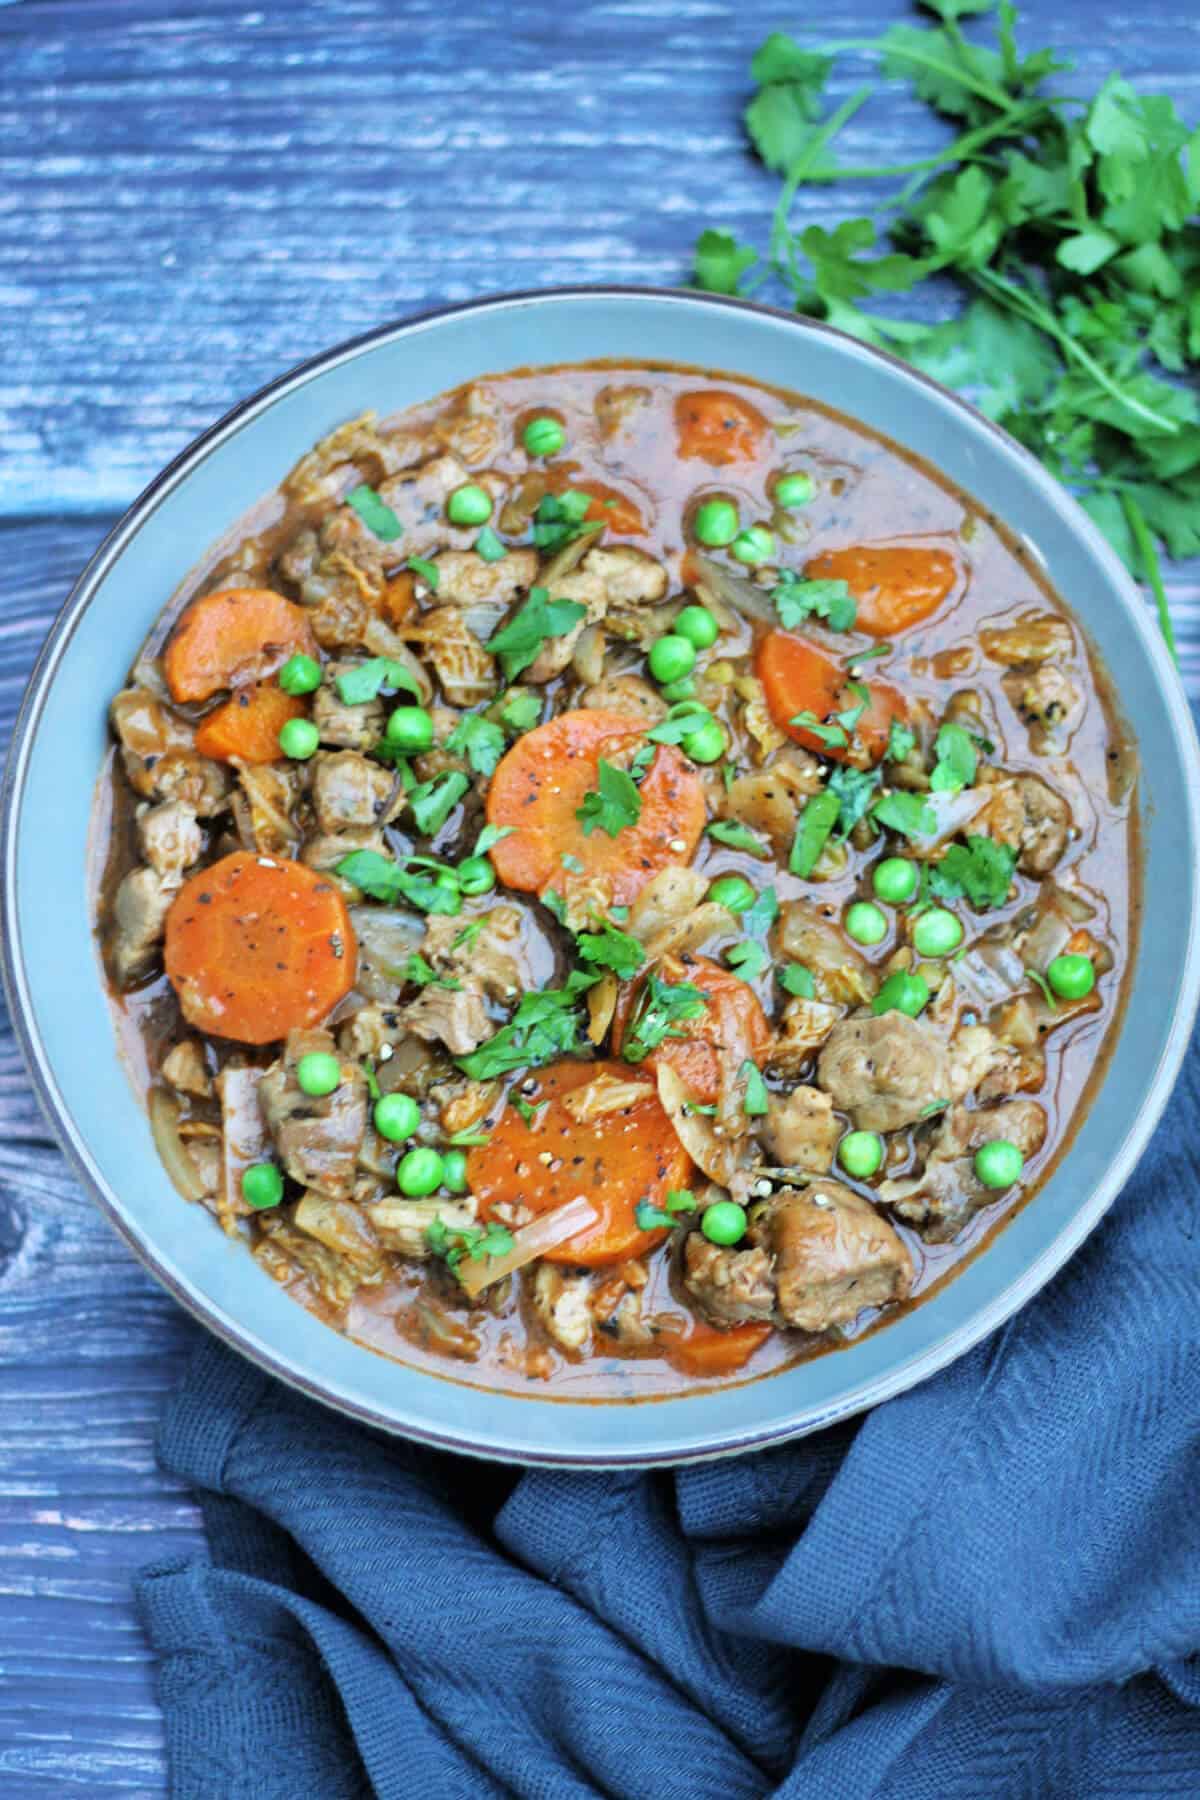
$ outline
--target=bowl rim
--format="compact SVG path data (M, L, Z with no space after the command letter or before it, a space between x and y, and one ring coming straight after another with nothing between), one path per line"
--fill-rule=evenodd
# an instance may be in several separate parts
M371 328L294 365L231 407L180 451L142 490L94 551L54 619L33 667L14 725L0 785L0 973L12 1023L38 1105L59 1147L106 1219L139 1260L186 1311L265 1372L325 1405L393 1435L485 1460L580 1469L677 1466L734 1455L799 1438L902 1393L958 1359L1015 1314L1061 1269L1103 1217L1136 1167L1175 1086L1200 1000L1200 885L1194 883L1188 937L1168 1034L1148 1093L1102 1179L1093 1185L1062 1228L1020 1275L930 1346L822 1406L803 1408L773 1424L698 1447L652 1449L616 1456L583 1449L515 1450L485 1436L474 1439L381 1410L342 1390L337 1380L308 1375L284 1360L246 1324L195 1292L159 1255L150 1235L134 1222L95 1164L36 1030L21 938L15 875L21 810L33 740L59 665L97 589L148 519L186 477L276 402L366 351L422 332L455 315L606 300L655 302L749 313L834 340L857 356L880 361L911 383L925 387L999 441L1099 558L1150 658L1174 743L1192 779L1187 783L1192 837L1200 842L1200 745L1181 681L1132 577L1079 503L1019 441L957 393L896 356L828 324L766 303L682 288L620 284L572 284L558 287L515 290L433 307Z

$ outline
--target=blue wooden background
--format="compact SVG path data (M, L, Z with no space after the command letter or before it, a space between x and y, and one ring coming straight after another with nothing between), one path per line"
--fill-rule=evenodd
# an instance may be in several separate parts
M760 241L776 184L746 156L738 123L751 51L770 28L804 30L813 12L760 0L457 0L43 0L0 0L0 738L6 736L44 629L107 527L159 467L240 396L317 349L413 309L498 289L577 281L683 282L699 223L724 223ZM0 1018L0 1793L8 1800L166 1792L152 1666L130 1602L130 1574L146 1561L200 1545L195 1508L154 1466L155 1416L198 1331L135 1265L68 1174L32 1104L6 1023ZM1092 87L1117 66L1200 120L1200 25L1195 0L1062 0L1026 30L1079 60L1078 80ZM853 162L909 157L938 138L924 110L896 91L857 117L843 144ZM820 10L820 31L834 38L875 32L905 13L904 0L838 0ZM1172 579L1189 688L1200 693L1200 585L1187 569ZM799 203L813 218L830 215L830 194L814 190ZM839 213L869 208L866 188L837 195ZM863 77L848 63L840 93Z

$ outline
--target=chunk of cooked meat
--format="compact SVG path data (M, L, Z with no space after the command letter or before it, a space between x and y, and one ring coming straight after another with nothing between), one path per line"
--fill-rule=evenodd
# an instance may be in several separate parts
M426 1236L429 1227L439 1218L452 1231L465 1231L475 1224L477 1213L476 1202L470 1197L453 1200L414 1200L395 1195L388 1196L367 1204L364 1209L379 1241L385 1249L408 1258L425 1259L431 1255Z
M472 929L466 933L461 918L434 914L428 918L421 952L440 974L460 981L464 985L497 1001L511 1004L528 984L529 972L521 952L522 914L517 907L501 903L470 922Z
M312 573L320 554L318 533L314 528L306 525L301 528L279 554L276 560L276 569L280 578L291 587L300 587L306 579Z
M820 767L815 758L797 747L779 752L766 767L737 777L727 788L720 808L722 816L736 820L765 835L780 854L791 846L799 812L804 801L821 787Z
M589 574L599 578L604 587L609 608L625 608L654 603L664 598L669 583L665 567L646 553L631 546L622 545L611 548L596 547L584 560L582 567Z
M199 859L204 850L205 838L194 808L182 800L171 800L138 812L137 826L140 849L144 858L162 877L166 886L177 887L181 883L184 871Z
M487 464L496 456L500 442L499 406L494 392L483 385L474 382L463 394L461 406L449 416L435 421L432 430L435 437L469 465Z
M202 1098L212 1097L213 1083L206 1064L202 1045L198 1039L186 1037L179 1040L162 1060L161 1073L164 1079L178 1091Z
M135 792L146 799L174 799L191 805L196 813L205 818L222 810L226 805L231 781L228 769L195 753L193 728L146 688L134 686L117 693L110 705L110 718L121 746L123 768Z
M401 1011L398 1005L369 1004L361 1007L338 1027L339 1046L344 1056L353 1060L371 1057L388 1061L396 1048L409 1034L400 1015Z
M492 1035L495 1029L480 994L463 988L452 990L438 986L428 986L416 998L402 1008L400 1015L407 1031L427 1042L441 1042L454 1056L466 1055Z
M652 396L650 388L631 384L615 384L599 390L594 401L594 411L601 437L607 440L629 430L650 403Z
M584 631L605 619L609 605L608 591L603 580L590 566L592 558L588 557L583 565L552 581L552 597L582 605L586 610L567 631L544 641L533 663L524 671L522 680L533 685L543 685L558 676L571 661Z
M1038 1153L1048 1131L1045 1111L1035 1101L1024 1099L1013 1099L971 1110L960 1104L946 1112L933 1135L922 1173L882 1182L878 1194L900 1216L916 1226L929 1243L950 1242L977 1211L1001 1197L979 1181L973 1169L973 1154L985 1143L999 1138L1014 1143L1026 1159Z
M263 1114L287 1174L300 1184L340 1200L352 1197L356 1173L356 1160L367 1124L367 1088L361 1069L349 1060L340 1059L341 1081L332 1094L316 1097L303 1093L296 1078L296 1066L302 1056L315 1052L338 1053L332 1034L321 1029L289 1033L282 1056L264 1073L258 1091Z
M233 811L242 843L251 853L294 858L300 846L302 834L294 816L294 809L300 796L302 776L298 765L278 763L246 766L237 771L237 788L233 797Z
M580 696L579 705L584 708L625 713L650 725L661 723L668 713L668 704L644 679L633 675L621 675L605 679L585 689Z
M948 1086L944 1096L957 1101L964 1098L975 1090L997 1063L1003 1060L1004 1052L991 1030L982 1025L962 1026L950 1039L948 1047Z
M1074 640L1069 624L1059 615L1030 612L1021 615L1012 626L1000 628L985 628L980 631L979 640L985 655L991 660L1011 668L1024 664L1035 664L1051 661L1059 663L1070 659L1074 651Z
M296 1227L283 1207L259 1213L256 1223L261 1236L253 1251L256 1260L283 1286L290 1287L303 1279L327 1307L337 1314L342 1314L363 1282L363 1274L359 1265Z
M300 861L316 869L332 871L342 859L359 850L366 849L381 855L387 854L387 845L381 830L359 829L346 829L339 833L318 835L306 839L300 853ZM359 890L339 876L343 892L359 897Z
M1002 685L1014 709L1027 727L1031 746L1038 754L1047 754L1062 749L1083 708L1083 697L1078 683L1057 664L1045 663L1030 671L1015 671L1002 677Z
M1039 776L1021 774L992 784L987 806L975 819L971 830L1001 839L1018 849L1018 867L1027 874L1041 878L1057 865L1065 852L1072 828L1072 816L1066 800Z
M796 1076L802 1067L827 1040L842 1014L843 1009L834 1005L797 996L789 1000L784 1009L768 1058L769 1067L782 1076Z
M712 1244L697 1230L687 1236L684 1247L684 1284L710 1322L720 1325L733 1325L753 1321L771 1321L775 1316L776 1293L770 1254L758 1245L744 1250L724 1249Z
M305 507L326 504L345 489L347 472L351 467L363 478L378 484L387 476L421 458L424 439L419 433L381 430L375 412L367 412L352 420L346 421L324 436L283 480L283 491Z
M141 866L127 873L118 886L113 903L112 959L114 974L119 986L124 988L134 984L146 975L155 961L158 948L163 938L167 916L177 891L176 887L167 885L156 870L148 866Z
M390 822L403 807L405 798L403 786L392 771L353 751L320 754L312 760L312 799L319 829L325 834L335 834L347 828L374 828Z
M349 1199L335 1199L326 1194L310 1190L303 1195L291 1215L296 1227L353 1265L364 1282L380 1281L387 1269L378 1237L365 1210Z
M312 716L323 744L364 751L373 748L382 738L386 721L385 704L378 698L360 704L348 705L340 699L336 685L339 677L358 665L354 659L328 663L325 672L325 678L312 696Z
M439 573L436 591L439 609L447 605L470 607L486 602L502 608L510 605L518 593L526 591L535 584L538 568L538 555L532 548L512 549L501 561L490 563L473 551L447 550L432 559Z
M754 1208L746 1249L724 1249L708 1243L699 1231L690 1234L685 1245L685 1285L712 1323L728 1325L760 1320L815 1334L852 1321L864 1310L908 1297L913 1272L910 1254L894 1229L866 1201L837 1181L819 1180L802 1189L781 1193Z
M469 708L494 695L499 684L496 662L469 627L459 606L442 604L426 615L420 628L429 658L435 669L446 700L454 707Z
M470 479L468 467L454 451L445 451L425 461L398 472L379 487L380 498L392 509L401 525L405 554L420 553L420 546L413 541L418 538L425 547L446 534L445 505L450 493Z
M829 1096L813 1086L798 1086L786 1098L772 1093L768 1100L768 1110L759 1127L759 1134L772 1161L779 1167L822 1174L830 1170L841 1131Z
M777 955L782 959L793 960L808 968L813 977L815 999L831 1005L856 1006L869 1002L877 990L878 978L874 969L845 935L835 917L827 916L831 910L808 898L784 903L773 932Z
M539 1261L534 1278L534 1309L549 1336L562 1348L573 1354L587 1355L591 1351L593 1318L589 1306L591 1282L587 1275L564 1271L553 1264Z
M817 1077L837 1108L851 1115L858 1129L887 1133L917 1120L928 1105L949 1095L950 1069L946 1046L931 1030L903 1013L893 1010L877 1016L856 1016L837 1023L820 1055Z

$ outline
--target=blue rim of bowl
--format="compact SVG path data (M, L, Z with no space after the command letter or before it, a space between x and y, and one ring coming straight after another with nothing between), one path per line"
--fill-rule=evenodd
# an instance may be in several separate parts
M1148 1093L1103 1181L1077 1206L1070 1220L1021 1276L935 1344L825 1406L801 1410L753 1433L727 1435L718 1443L614 1457L582 1450L537 1451L475 1441L379 1410L287 1365L243 1323L196 1295L131 1221L90 1157L33 1025L17 912L15 875L19 818L29 752L56 670L97 587L150 516L182 480L273 404L310 380L379 345L422 332L455 315L606 299L664 301L682 306L748 312L837 341L858 357L889 366L957 408L995 439L1057 507L1069 509L1074 527L1108 569L1155 667L1175 741L1192 774L1189 793L1194 838L1200 841L1200 746L1181 683L1135 584L1105 539L1075 500L1018 441L959 395L895 357L829 325L766 304L683 289L612 284L515 291L435 308L373 329L300 363L234 406L173 459L144 489L90 558L53 624L35 664L16 722L0 788L0 971L11 1018L39 1106L65 1156L119 1236L180 1305L231 1347L292 1389L375 1428L458 1454L535 1466L595 1468L678 1466L746 1453L810 1434L898 1395L943 1369L1012 1317L1063 1267L1108 1210L1136 1166L1166 1106L1183 1061L1200 998L1200 899L1194 895L1187 944L1169 1034Z

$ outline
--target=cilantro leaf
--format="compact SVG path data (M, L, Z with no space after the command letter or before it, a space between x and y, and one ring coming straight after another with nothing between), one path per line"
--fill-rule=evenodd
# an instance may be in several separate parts
M697 286L706 291L730 295L738 294L740 277L759 260L757 252L751 247L739 244L730 232L708 228L698 238L694 253L694 272Z
M968 835L965 846L953 843L940 861L929 866L928 891L939 900L953 900L965 898L979 910L1002 906L1007 899L1016 864L1016 850L1002 841L978 835Z
M493 847L507 837L513 835L516 828L511 826L498 827L488 823L480 831L472 852L474 857L481 857L488 853Z
M739 916L742 927L748 932L753 934L764 933L769 930L779 913L779 904L773 885L762 888L753 904Z
M506 748L506 741L501 727L479 713L465 714L445 742L445 748L454 753L464 755L475 772L487 777L491 776Z
M652 971L641 991L623 1037L621 1055L628 1062L639 1063L668 1037L681 1037L686 1035L680 1028L681 1023L702 1016L709 1002L703 991L688 983L669 983Z
M871 808L871 816L879 825L900 835L910 837L930 834L937 829L937 815L921 795L903 791L894 791L876 801Z
M678 745L687 737L711 721L712 714L697 702L693 706L689 703L688 709L666 719L646 733L647 740L657 744Z
M769 846L765 844L759 835L749 827L736 821L718 820L706 825L706 834L718 842L760 859L768 859L771 853Z
M638 939L606 921L596 931L580 933L576 939L576 946L581 959L585 962L610 969L622 980L630 980L645 963L645 952Z
M599 532L602 528L602 523L585 523L585 517L592 503L592 496L577 490L568 490L560 495L546 494L539 503L534 515L532 528L534 544L545 555L551 555L581 536Z
M530 589L528 597L509 622L492 636L485 648L500 659L506 679L512 681L535 661L546 638L565 635L586 616L586 605L565 599L552 600L546 588L535 587Z
M486 563L495 563L505 558L508 553L505 545L493 528L486 524L477 535L473 547L476 554Z
M970 735L963 727L951 722L941 725L935 743L937 761L930 779L930 786L933 791L955 793L972 786L975 780L978 760L975 745Z
M491 1223L486 1226L449 1227L437 1214L425 1231L425 1242L432 1254L442 1260L453 1270L457 1270L464 1257L477 1261L505 1256L514 1248L513 1234L500 1223Z
M440 885L431 877L403 866L375 851L357 850L340 859L332 871L371 897L390 905L405 902L426 913L452 915L460 910L461 902L458 893Z
M599 977L573 970L562 989L524 994L510 1022L474 1051L456 1059L459 1068L473 1080L485 1082L517 1069L539 1067L582 1048L578 999Z
M754 56L750 70L761 90L745 109L744 120L749 134L767 168L787 173L814 140L814 127L820 116L820 102L833 58L808 51L784 33L772 33Z
M889 727L889 736L884 758L889 761L903 761L910 755L916 744L916 737L913 731L893 717Z
M729 947L725 954L726 963L740 979L750 982L758 978L767 965L767 952L762 944L753 940L742 940Z
M879 769L861 770L844 764L832 769L827 782L827 790L837 795L839 806L837 825L839 837L844 839L866 813L881 782Z
M440 572L436 564L428 560L414 556L408 559L406 568L420 577L427 587L433 592L437 591L440 578Z
M794 629L806 618L815 616L826 621L832 630L847 631L853 630L857 617L857 604L845 580L808 580L800 578L792 570L781 570L779 583L771 590L770 598L785 629Z
M796 832L789 858L789 869L791 873L805 879L810 876L837 821L841 804L837 793L827 788L809 798L798 820Z
M401 536L403 528L399 519L395 513L369 484L362 483L346 495L346 502L358 515L375 536L385 542L393 541Z
M777 971L779 982L789 994L807 999L815 999L815 985L812 973L806 966L796 963L788 963Z
M391 658L375 657L361 663L337 677L335 684L341 701L347 705L364 704L375 699L383 689L404 691L419 699L421 695L420 685L412 672L403 664Z
M422 987L432 985L455 991L460 990L462 984L457 980L440 975L419 952L411 952L403 968L403 980Z
M616 767L601 756L597 768L597 789L587 792L575 814L586 838L599 829L614 839L622 831L636 825L641 815L642 798L636 783L628 772Z
M539 722L543 703L540 696L527 690L514 690L505 699L500 709L500 719L505 728L514 735L519 735L531 729Z
M756 1064L751 1059L747 1059L740 1065L739 1078L744 1083L743 1113L747 1116L764 1116L768 1111L769 1101L765 1082Z
M433 836L440 830L471 784L468 775L453 769L417 785L407 797L418 832L425 836Z

